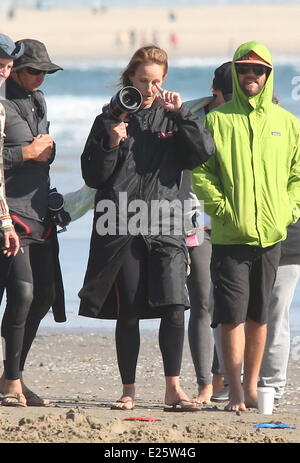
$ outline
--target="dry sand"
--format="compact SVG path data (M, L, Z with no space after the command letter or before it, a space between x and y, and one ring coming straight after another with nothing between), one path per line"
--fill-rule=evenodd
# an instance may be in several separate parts
M288 386L282 404L272 415L264 416L253 410L237 414L224 411L224 404L204 406L201 411L194 413L167 413L163 411L164 382L161 358L157 342L157 332L143 331L137 375L137 387L136 406L133 411L110 411L110 403L120 397L120 382L115 358L114 339L112 331L68 331L60 325L55 331L43 331L38 335L29 357L25 377L26 383L35 391L53 400L51 406L40 408L35 407L19 408L0 407L0 442L95 443L185 443L190 446L194 443L288 443L300 441L300 364L295 361L290 361ZM196 395L195 376L187 343L186 342L182 372L182 384L190 396ZM297 427L297 429L254 429L256 423L279 422ZM157 422L126 421L125 417L153 417L162 420Z
M241 43L250 40L260 41L270 47L273 54L298 55L300 50L300 6L293 5L285 6L221 6L185 7L175 9L176 21L169 21L169 8L108 8L107 12L94 14L88 9L72 9L60 10L56 9L44 11L17 9L15 19L9 20L5 10L0 10L1 32L6 33L16 40L22 38L34 38L45 42L52 58L57 60L62 59L97 60L103 58L131 57L132 52L142 44L152 42L155 34L160 45L168 51L171 58L185 56L215 57L230 56ZM130 47L129 30L135 30L136 42ZM173 33L177 35L178 43L176 47L170 43L170 38Z

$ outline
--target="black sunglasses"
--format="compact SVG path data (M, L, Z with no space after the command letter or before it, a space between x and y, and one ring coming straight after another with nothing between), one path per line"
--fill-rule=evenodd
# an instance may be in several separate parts
M247 64L237 63L236 66L237 73L240 74L244 75L248 73L251 69L255 75L258 76L262 76L262 75L267 73L268 71L268 67L260 64Z
M48 73L45 71L40 70L29 67L26 67L26 72L31 75L37 76L41 74L42 72L44 75Z

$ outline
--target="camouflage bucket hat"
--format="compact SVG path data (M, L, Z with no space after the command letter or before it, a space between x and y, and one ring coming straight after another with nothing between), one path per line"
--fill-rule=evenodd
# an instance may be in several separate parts
M20 44L24 44L25 48L24 54L18 59L14 63L13 70L16 71L25 67L29 67L49 73L53 73L63 69L59 66L51 62L50 58L47 52L45 45L41 42L37 40L31 39L24 39L16 42L16 45Z

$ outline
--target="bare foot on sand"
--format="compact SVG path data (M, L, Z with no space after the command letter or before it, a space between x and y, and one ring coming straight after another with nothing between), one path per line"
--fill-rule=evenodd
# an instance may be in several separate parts
M22 387L23 393L26 399L27 403L28 406L32 406L41 407L46 406L50 404L50 400L41 397L34 392L32 391L22 382Z
M134 384L131 384L127 385L123 385L123 392L121 398L112 404L111 407L112 410L131 410L134 408L134 404L135 388Z
M165 395L165 404L169 406L179 406L182 408L196 408L198 404L195 400L191 400L188 396L183 390L180 386L179 386L172 388L173 387L168 387Z
M29 389L24 383L22 376L20 379L22 391L21 391L25 398L28 406L46 406L50 404L50 400L49 399L45 399L41 397L34 392ZM3 374L0 380L0 393L3 394L6 392L13 392L11 390L7 391L6 391L7 387L5 385L5 379ZM19 388L14 392L19 393L20 393Z
M195 399L196 403L199 404L209 404L211 403L210 399L212 395L212 384L206 384L208 385L198 386L198 395Z
M246 391L244 392L245 398L245 404L247 408L258 408L257 391Z
M229 403L225 406L224 410L229 411L247 411L247 410L244 397L244 393L242 389L241 390L236 392L230 391L230 398Z
M2 384L2 391L1 391L4 396L2 401L2 405L7 406L26 406L26 399L22 392L22 387L21 382L18 378L17 380L5 380Z

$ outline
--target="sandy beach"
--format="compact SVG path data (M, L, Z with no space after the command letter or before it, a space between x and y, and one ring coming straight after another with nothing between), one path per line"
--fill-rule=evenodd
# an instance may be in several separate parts
M270 47L273 54L292 56L300 53L300 6L294 5L283 6L247 5L245 6L219 6L185 7L174 9L175 19L171 21L168 8L109 8L104 12L92 13L92 9L68 9L62 10L54 9L41 11L30 9L17 9L13 19L9 18L5 9L0 10L1 32L6 33L16 40L23 38L34 38L45 42L53 60L92 60L126 58L130 57L133 51L143 43L156 41L168 51L170 58L195 56L202 57L230 56L241 43L250 40L260 41Z
M120 397L120 381L116 361L113 331L100 329L101 323L95 322L95 329L70 330L67 323L54 329L40 330L30 353L24 377L26 383L33 391L51 400L50 406L18 408L0 406L0 443L79 443L164 444L184 443L190 446L199 443L300 443L300 377L299 350L290 360L286 393L280 407L275 409L273 415L264 416L253 410L237 414L224 411L224 404L210 404L195 413L164 413L164 384L163 369L156 333L146 329L142 333L140 354L137 375L136 409L126 412L110 410L110 404ZM88 9L49 10L44 11L17 9L14 19L9 19L5 10L0 9L0 32L8 34L15 40L23 38L35 38L45 43L53 61L62 64L66 61L95 62L102 60L128 59L141 44L156 41L167 50L170 58L193 57L230 57L238 45L249 40L261 41L270 48L274 55L287 57L300 56L300 6L247 6L242 7L214 7L180 8L175 10L175 21L169 18L169 9L112 9L94 14ZM182 386L191 397L195 397L197 390L194 370L186 337L182 373ZM296 429L254 429L255 424L270 422L296 426ZM155 421L126 420L134 417L155 418Z
M16 408L0 407L0 443L8 442L45 443L125 443L129 444L142 443L184 443L191 445L195 443L294 443L300 441L300 366L296 359L290 361L288 383L286 393L280 407L274 410L273 415L261 415L254 409L238 414L224 411L224 404L213 404L205 406L198 412L167 413L163 411L164 401L164 380L161 358L157 341L157 332L142 330L141 347L137 373L137 386L136 405L133 411L110 411L110 403L120 397L120 383L116 364L113 332L109 330L99 331L99 322L95 324L98 328L93 330L71 331L61 325L54 329L42 330L38 336L30 353L25 374L26 384L36 392L52 400L51 406ZM190 396L194 396L197 392L194 371L186 340L182 372L182 384ZM296 429L255 429L253 425L273 422L296 426ZM147 422L126 420L133 417L155 418L160 421Z

